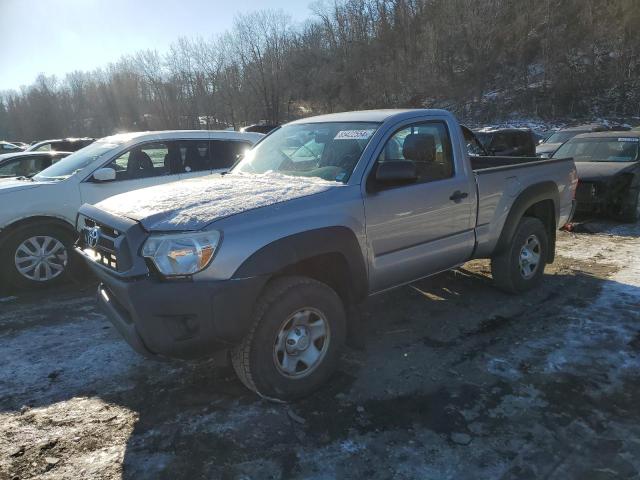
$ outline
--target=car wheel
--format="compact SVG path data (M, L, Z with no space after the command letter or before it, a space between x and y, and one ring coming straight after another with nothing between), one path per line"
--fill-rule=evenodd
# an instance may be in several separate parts
M276 400L290 400L308 395L322 385L335 370L345 340L346 324L345 310L341 300L334 290L322 283L306 277L284 277L271 282L256 303L253 328L240 345L233 350L231 357L235 371L246 386L263 397Z
M518 226L511 243L502 253L493 257L491 261L492 275L497 286L502 290L509 293L522 293L535 287L541 282L548 257L548 239L545 227L539 219L531 217L523 217Z
M10 234L3 245L1 257L7 283L11 286L19 288L35 288L57 284L67 279L71 258L73 240L71 234L63 228L56 225L31 225L20 228Z

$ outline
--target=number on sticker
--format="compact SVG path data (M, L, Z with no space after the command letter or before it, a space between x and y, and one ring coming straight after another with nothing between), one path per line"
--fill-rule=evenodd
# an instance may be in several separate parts
M342 130L338 132L334 138L334 140L365 140L369 138L373 134L375 130L371 129L367 129L363 130Z

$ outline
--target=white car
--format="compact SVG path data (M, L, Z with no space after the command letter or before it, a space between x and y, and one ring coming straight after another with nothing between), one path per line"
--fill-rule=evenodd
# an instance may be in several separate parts
M150 186L226 171L244 151L251 147L264 136L256 133L244 133L229 131L164 131L121 134L103 138L61 160L33 177L0 181L0 274L5 282L16 287L28 287L54 283L65 277L72 262L71 248L75 238L75 222L78 209L84 203L93 204L114 195Z

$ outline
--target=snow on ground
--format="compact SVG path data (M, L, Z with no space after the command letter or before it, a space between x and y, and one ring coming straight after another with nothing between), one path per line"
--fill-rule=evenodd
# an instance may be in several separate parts
M365 351L348 351L334 380L312 397L290 405L274 405L248 393L229 369L210 362L153 362L135 355L96 309L92 293L19 298L0 305L0 478L84 479L207 478L367 478L371 479L464 478L636 478L640 473L640 414L638 410L640 358L640 226L597 225L595 234L559 234L557 259L540 289L523 296L508 296L493 289L486 262L473 262L454 272L370 299L364 309L367 343Z

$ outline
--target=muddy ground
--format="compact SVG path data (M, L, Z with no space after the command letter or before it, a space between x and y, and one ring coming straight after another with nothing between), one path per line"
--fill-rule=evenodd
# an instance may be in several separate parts
M135 355L94 306L93 284L0 299L0 479L293 478L443 479L486 478L521 479L531 478L582 479L640 478L640 227L590 222L577 233L560 233L557 262L549 268L543 287L519 298L502 294L492 287L487 261L472 262L455 271L369 299L364 308L366 349L346 351L340 370L328 386L310 398L290 405L271 404L247 392L221 359L199 363L153 362Z

